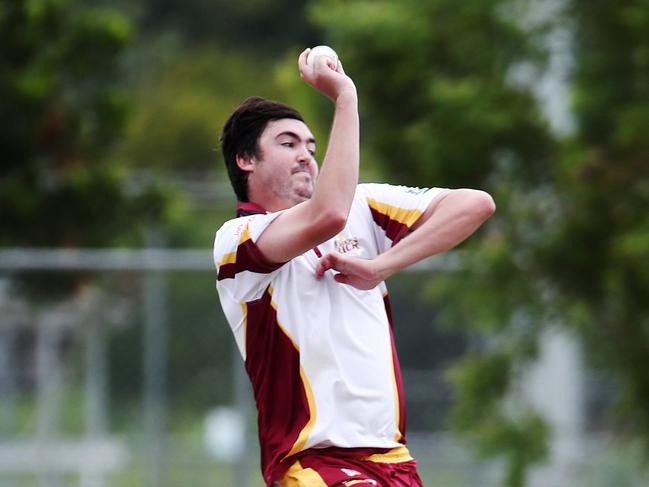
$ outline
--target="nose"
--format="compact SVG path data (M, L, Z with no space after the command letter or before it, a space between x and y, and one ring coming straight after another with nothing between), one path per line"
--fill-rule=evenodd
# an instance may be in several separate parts
M309 151L306 147L301 147L299 151L298 152L297 161L302 165L306 165L311 159L311 155Z

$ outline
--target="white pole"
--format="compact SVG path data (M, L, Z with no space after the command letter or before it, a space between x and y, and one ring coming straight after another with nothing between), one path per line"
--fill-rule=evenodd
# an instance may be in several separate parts
M144 307L145 311L144 340L144 427L146 478L145 487L164 487L166 483L166 394L167 316L166 308L167 296L167 284L165 276L162 271L148 271L145 275L145 284ZM152 234L149 239L150 245L158 243L158 239Z
M62 384L61 375L61 367L58 352L60 337L60 330L56 318L44 313L38 322L36 352L37 384L37 430L40 449L39 476L39 486L44 487L58 487L60 483L58 476L53 470L48 460L48 451L51 447L58 434L58 424L60 412L60 397Z
M103 439L106 432L106 408L107 402L106 387L107 377L106 350L102 323L98 322L90 316L85 325L84 338L86 371L85 376L85 421L86 439L90 443ZM80 473L80 487L104 487L103 472L92 468L83 468Z

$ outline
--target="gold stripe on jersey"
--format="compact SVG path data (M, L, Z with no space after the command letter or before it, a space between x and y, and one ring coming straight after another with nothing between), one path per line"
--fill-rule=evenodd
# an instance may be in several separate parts
M403 438L403 434L399 429L401 412L400 407L399 393L397 384L397 380L394 361L394 352L391 353L392 371L392 378L393 388L395 407L395 426L396 432L394 438L394 440L398 442Z
M279 321L279 319L277 319L276 323L284 334L290 341L295 349L297 350L299 355L300 350L298 346L294 339L290 335L286 329ZM272 286L269 285L267 289L269 294L271 297L270 305L275 311L277 317L278 315L278 311L276 302L272 300L273 290Z
M315 424L316 418L316 407L312 389L306 375L304 368L300 365L300 374L304 387L307 399L309 410L309 420L300 433L297 440L289 452L284 456L282 460L289 457L294 454L302 451Z
M405 225L410 228L422 215L424 213L418 209L406 209L394 206L384 203L382 203L372 198L367 198L368 205L379 213L386 215L393 220Z
M248 318L248 306L247 302L246 302L241 301L240 304L242 309L243 335L243 347L245 351L246 349L246 356L247 354L246 346L247 342L247 338Z
M320 475L314 470L310 468L303 468L300 462L296 461L288 470L280 482L280 487L302 487L306 486L311 487L327 487L326 483Z
M219 263L219 268L225 265L230 264L234 264L236 261L237 252L236 251L225 254Z
M395 426L396 432L394 438L395 441L399 442L403 437L403 433L401 432L399 427L400 423L401 410L400 405L400 398L398 389L397 384L397 379L394 361L394 357L395 351L391 349L392 376L392 380L393 390L395 402ZM383 294L383 298L385 301L389 294L387 290ZM391 348L393 345L391 342Z
M302 451L315 424L316 418L316 405L312 389L305 372L304 367L300 364L300 375L307 399L309 411L309 420L300 432L296 441L291 449L282 459L283 460L298 452ZM299 356L300 350L297 344L277 318L276 323L285 336L289 339ZM271 305L278 316L277 304L272 299L273 288L269 285L268 291L271 296Z
M219 268L225 265L229 264L233 264L236 262L237 252L236 250L225 254L219 263ZM241 245L251 238L249 232L248 224L247 223L242 232L238 245L239 246Z
M378 463L400 463L414 460L406 446L401 446L396 448L392 449L385 453L379 454L374 454L362 459L362 460L367 461Z

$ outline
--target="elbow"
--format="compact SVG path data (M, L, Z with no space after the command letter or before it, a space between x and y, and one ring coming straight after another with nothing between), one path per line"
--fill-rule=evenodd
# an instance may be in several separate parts
M326 212L323 216L323 227L327 229L331 234L332 237L343 231L346 225L348 217L348 214L341 212L335 211Z
M317 215L314 219L314 224L313 228L317 230L317 240L321 242L329 239L335 236L344 230L347 222L348 215L345 213L333 210L326 210Z
M484 218L485 220L491 217L495 213L496 209L496 205L491 195L483 191L478 191L479 194L477 203L478 211Z
M465 190L470 192L466 201L467 201L468 207L473 215L481 221L484 221L491 217L496 211L496 206L494 200L487 192L479 190Z

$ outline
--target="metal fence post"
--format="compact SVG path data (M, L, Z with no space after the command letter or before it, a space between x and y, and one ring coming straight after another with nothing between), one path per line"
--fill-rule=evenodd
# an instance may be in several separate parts
M162 487L166 485L167 430L166 417L167 409L166 404L167 398L166 387L167 323L168 319L166 306L167 300L167 284L165 274L160 270L146 270L144 285L144 338L143 342L144 350L144 422L145 486L150 487ZM149 239L149 247L160 241L152 234Z
M40 316L38 321L36 351L37 385L37 428L41 459L39 463L39 486L44 487L59 487L60 479L58 473L53 472L47 457L47 452L58 435L58 428L62 387L61 367L59 353L59 345L61 330L55 317L45 313Z

